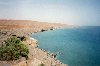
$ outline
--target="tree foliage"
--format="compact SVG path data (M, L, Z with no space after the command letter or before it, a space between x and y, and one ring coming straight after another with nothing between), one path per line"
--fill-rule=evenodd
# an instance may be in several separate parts
M5 44L1 45L0 48L0 60L4 61L7 60L7 61L12 60L17 60L21 58L22 57L26 57L24 58L28 59L28 56L29 50L27 46L27 45L24 44L19 38L15 37L10 37L12 38L8 38L5 42Z

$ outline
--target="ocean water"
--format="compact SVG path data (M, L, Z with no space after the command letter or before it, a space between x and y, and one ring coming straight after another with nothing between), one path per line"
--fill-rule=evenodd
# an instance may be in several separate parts
M51 31L40 32L33 35L31 36L34 38L38 40L39 44L39 48L42 48L48 51L55 53L57 53L57 58L64 63L69 65L70 66L100 66L100 27L98 26L86 26L82 27L70 28L59 29Z

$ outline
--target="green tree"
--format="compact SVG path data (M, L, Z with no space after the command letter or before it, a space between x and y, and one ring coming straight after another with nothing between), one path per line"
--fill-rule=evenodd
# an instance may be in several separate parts
M26 57L24 58L28 59L29 50L27 46L27 45L24 44L19 38L15 37L10 37L12 38L8 38L5 42L5 44L1 45L0 48L0 60L4 61L7 60L7 61L12 60L17 60L21 58L22 57Z

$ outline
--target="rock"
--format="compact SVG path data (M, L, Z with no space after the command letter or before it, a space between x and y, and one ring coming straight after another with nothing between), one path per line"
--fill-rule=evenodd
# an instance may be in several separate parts
M51 53L50 55L54 58L56 58L57 54Z
M47 31L48 30L42 29L41 32Z
M54 30L52 27L50 30Z
M11 35L14 36L18 36L16 35Z
M3 32L1 33L5 35L8 33L5 31Z
M26 41L26 37L24 36L19 36L16 38L20 38L22 42L23 41Z

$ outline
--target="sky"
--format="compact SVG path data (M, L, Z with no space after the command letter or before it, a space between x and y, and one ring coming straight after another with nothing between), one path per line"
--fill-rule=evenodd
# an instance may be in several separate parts
M48 22L53 23L51 22L63 23L77 25L96 26L100 26L100 0L0 0L0 19L14 19L29 20L33 20L37 21Z

